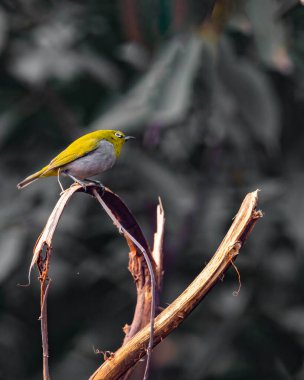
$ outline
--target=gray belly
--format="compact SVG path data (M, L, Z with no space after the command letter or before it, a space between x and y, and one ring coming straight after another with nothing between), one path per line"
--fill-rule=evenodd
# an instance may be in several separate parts
M99 147L92 152L87 155L77 159L63 167L62 168L63 171L68 171L70 174L79 179L82 179L94 176L105 171L109 169L114 165L116 161L116 157L114 149L112 144L104 140L99 143Z

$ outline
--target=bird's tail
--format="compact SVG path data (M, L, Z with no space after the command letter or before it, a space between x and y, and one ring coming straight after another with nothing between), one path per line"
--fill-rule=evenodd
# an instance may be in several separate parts
M40 177L41 177L42 173L43 173L44 169L41 170L27 177L19 183L17 184L17 188L20 189L21 189L27 186L36 180Z

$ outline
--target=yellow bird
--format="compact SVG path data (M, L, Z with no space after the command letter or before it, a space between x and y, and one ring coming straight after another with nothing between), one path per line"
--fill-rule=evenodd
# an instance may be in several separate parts
M53 176L57 176L62 190L64 190L59 179L59 175L67 176L85 188L87 182L95 182L87 179L111 168L115 163L120 153L125 141L135 137L127 136L122 132L114 130L99 130L87 134L77 139L58 155L47 165L37 172L27 177L17 185L17 189L21 189L40 178Z

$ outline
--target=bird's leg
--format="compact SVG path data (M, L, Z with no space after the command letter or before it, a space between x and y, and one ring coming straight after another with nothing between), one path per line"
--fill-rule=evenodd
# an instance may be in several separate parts
M60 195L65 191L60 181L60 175L61 169L59 168L57 172L57 180L61 189L61 191Z
M82 186L85 191L86 191L86 182L83 181L75 177L69 173L67 172L69 171L64 171L64 174L71 178L72 180Z

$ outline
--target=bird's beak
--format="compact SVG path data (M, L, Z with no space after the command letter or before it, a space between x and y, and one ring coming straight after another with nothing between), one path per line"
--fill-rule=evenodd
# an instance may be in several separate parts
M131 136L125 136L125 141L127 141L131 139L135 139L135 137Z

